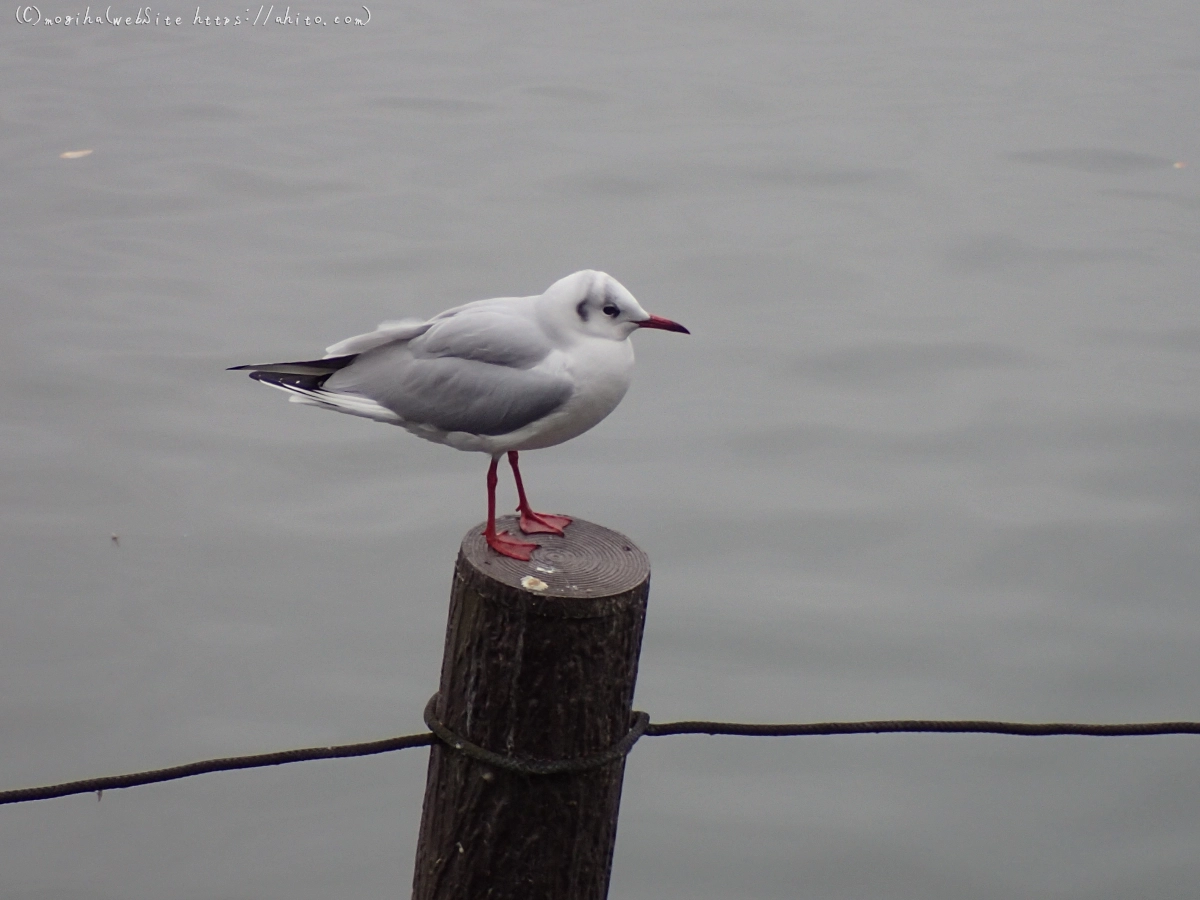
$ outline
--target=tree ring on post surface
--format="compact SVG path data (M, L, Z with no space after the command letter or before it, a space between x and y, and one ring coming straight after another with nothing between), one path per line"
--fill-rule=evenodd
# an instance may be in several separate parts
M581 519L575 519L566 527L564 535L538 534L529 538L539 545L529 561L517 560L491 551L483 537L484 524L477 525L465 537L462 544L462 554L476 570L510 587L523 591L530 591L522 580L532 578L546 584L545 588L537 587L536 594L542 597L590 599L611 597L636 588L648 578L650 566L647 555L622 534ZM518 517L506 516L497 519L496 528L520 535Z

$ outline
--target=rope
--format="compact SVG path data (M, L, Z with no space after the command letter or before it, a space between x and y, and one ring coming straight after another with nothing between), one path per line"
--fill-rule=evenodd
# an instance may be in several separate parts
M640 737L645 733L649 725L649 715L639 711L632 712L633 724L625 736L615 746L588 756L568 759L548 760L507 756L483 748L456 735L437 719L434 710L439 694L434 694L426 705L424 712L424 721L433 733L448 747L480 762L510 771L528 775L550 775L584 771L608 765L626 756Z
M896 720L889 721L838 722L776 725L699 721L685 721L650 725L645 733L649 736L696 734L750 736L807 736L876 733L987 733L1022 736L1064 736L1069 735L1109 737L1178 734L1200 734L1200 722L1174 722L1115 724L1040 723L1023 723L977 720L942 721L920 720Z
M303 761L364 756L421 746L431 745L437 739L431 734L416 734L363 743L292 750L265 754L208 760L167 768L123 775L103 777L66 783L0 792L0 804L18 803L84 793L95 793L99 796L104 791L178 779L212 772L270 766Z
M412 734L364 743L309 748L249 756L207 760L169 768L0 792L0 805L34 801L75 794L92 793L178 779L211 772L269 766L303 761L364 756L429 745L441 740L454 749L490 765L530 774L554 774L580 771L608 764L627 754L640 737L692 734L756 736L804 736L898 732L985 733L1025 736L1081 735L1107 737L1182 734L1200 734L1200 722L1190 721L1122 724L1024 723L966 720L960 721L911 720L790 724L752 724L725 722L691 721L650 724L647 713L634 712L630 731L618 744L595 755L571 760L530 760L504 756L469 743L453 734L431 715L433 699L426 708L427 722L432 729L436 725L443 733Z

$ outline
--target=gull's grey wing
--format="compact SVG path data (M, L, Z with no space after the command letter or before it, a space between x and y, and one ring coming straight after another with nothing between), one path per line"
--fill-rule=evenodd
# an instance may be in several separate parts
M528 306L513 298L504 298L496 301L482 301L448 311L434 318L425 331L408 342L414 356L420 358L455 358L480 362L508 368L527 369L542 361L554 347Z
M492 436L510 433L556 410L572 395L573 383L564 375L556 375L533 369L553 349L549 340L532 319L477 305L434 320L428 330L417 337L366 351L350 365L332 374L322 387L325 392L359 394L396 413L406 423L432 426L440 430Z
M411 339L429 328L431 324L423 320L409 318L407 319L382 322L374 331L342 340L326 348L326 358L332 358L358 354L394 341Z

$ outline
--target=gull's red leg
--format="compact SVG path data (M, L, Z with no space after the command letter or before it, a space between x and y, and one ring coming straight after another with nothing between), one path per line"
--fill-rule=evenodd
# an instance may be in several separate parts
M499 456L493 456L487 475L488 515L484 533L486 544L499 554L524 561L530 560L532 551L537 548L537 544L520 541L505 531L497 533L495 526L495 510L496 502L495 493L498 479L497 470Z
M508 458L512 468L519 498L520 528L525 534L546 533L562 535L566 526L570 524L572 520L568 517L545 513L538 513L532 510L527 500L518 466L518 451L508 451Z

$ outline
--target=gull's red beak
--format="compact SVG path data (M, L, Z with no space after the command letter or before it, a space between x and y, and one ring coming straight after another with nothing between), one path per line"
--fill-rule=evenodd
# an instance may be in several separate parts
M678 323L660 316L651 315L649 319L638 323L639 327L646 328L652 328L682 333L686 334L690 334L687 328Z

